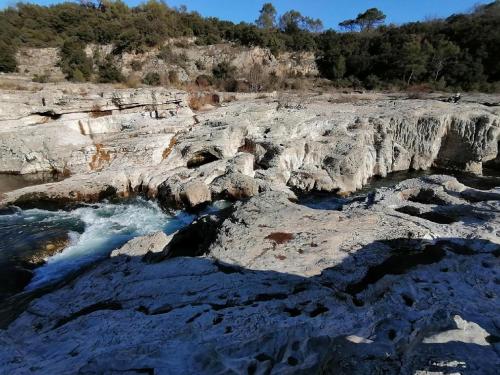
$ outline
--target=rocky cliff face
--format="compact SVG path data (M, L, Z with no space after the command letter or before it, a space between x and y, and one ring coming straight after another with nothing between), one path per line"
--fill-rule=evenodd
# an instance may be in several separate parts
M267 73L272 73L279 77L298 76L318 76L314 53L302 52L285 52L276 57L267 49L258 47L250 48L238 46L229 43L204 46L196 46L193 39L182 39L180 40L172 40L166 45L170 52L169 57L159 58L159 49L152 49L142 54L125 53L117 63L124 75L134 74L141 78L148 73L167 73L175 70L180 81L192 81L198 76L204 74L212 75L212 69L220 63L227 62L236 68L239 75L246 73L257 64ZM20 50L16 57L20 73L31 76L48 74L52 80L62 80L64 76L58 66L58 50L54 48L25 48ZM112 52L113 47L109 45L101 46L88 45L86 52L91 58L96 50L100 56L105 56Z
M121 166L126 168L127 162L157 164L162 158L163 146L169 143L178 125L172 118L191 116L191 111L186 105L187 93L161 89L119 90L104 87L75 85L63 85L67 88L49 86L37 92L9 91L0 93L2 104L0 108L0 153L2 160L0 173L16 173L53 172L69 174L97 171L119 160L126 163Z
M124 90L91 95L34 93L27 100L17 94L3 93L5 105L0 135L0 151L3 171L23 173L52 170L65 171L75 175L46 189L42 187L28 188L10 195L7 201L25 200L33 193L43 193L49 199L73 199L67 192L79 197L109 188L122 195L139 191L160 199L165 205L190 207L219 198L236 199L252 196L259 192L272 190L286 192L333 191L348 193L360 188L373 176L384 176L395 171L436 167L481 173L483 163L497 159L500 128L498 108L472 103L453 104L432 100L409 100L389 98L383 95L319 96L270 96L257 99L253 96L240 95L238 100L195 115L187 107L186 93L147 89L143 90ZM92 185L93 192L86 192L84 179Z

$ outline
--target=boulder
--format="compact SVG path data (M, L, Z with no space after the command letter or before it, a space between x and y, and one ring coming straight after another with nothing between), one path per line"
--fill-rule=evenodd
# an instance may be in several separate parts
M163 232L158 232L143 236L137 237L129 241L124 245L120 248L112 251L110 257L122 256L141 257L150 252L155 253L161 252L168 244L172 238L173 235L167 235Z

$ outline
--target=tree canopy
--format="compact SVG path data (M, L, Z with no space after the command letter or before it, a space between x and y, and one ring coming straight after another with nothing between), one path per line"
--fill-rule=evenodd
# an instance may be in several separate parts
M255 23L234 23L211 17L206 18L184 7L172 8L162 1L150 0L131 8L120 0L82 0L78 3L69 2L48 6L21 3L0 11L0 72L16 71L15 53L19 47L60 47L60 65L67 78L73 80L87 80L97 70L101 81L115 81L121 77L113 65L124 52L143 52L153 47L161 47L169 38L184 37L196 37L197 44L212 44L227 41L241 45L268 47L275 56L284 51L314 51L320 75L342 85L363 85L370 87L404 86L423 83L439 88L474 90L498 90L500 79L500 0L478 7L470 13L453 15L446 19L410 23L399 26L384 24L386 16L380 9L372 8L358 14L356 18L345 20L338 25L345 33L332 30L321 31L323 27L321 20L305 16L293 9L279 15L271 3L263 4ZM96 61L86 56L84 49L88 44L113 45L113 57Z
M271 29L275 27L276 26L276 22L277 12L274 6L270 3L265 3L261 9L259 18L256 21L256 25L261 28L266 29Z

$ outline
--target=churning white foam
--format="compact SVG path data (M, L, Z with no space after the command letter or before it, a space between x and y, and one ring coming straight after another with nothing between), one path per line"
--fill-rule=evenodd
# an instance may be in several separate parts
M35 274L27 289L33 289L47 283L61 278L73 271L100 258L107 256L111 250L115 249L134 237L158 231L163 231L171 233L189 224L196 216L183 212L179 212L172 216L163 212L155 202L139 199L116 204L102 203L84 206L71 211L63 211L51 212L40 210L28 210L23 213L41 221L64 221L84 228L80 233L73 230L69 232L70 244L61 252L47 259L47 263L35 270Z

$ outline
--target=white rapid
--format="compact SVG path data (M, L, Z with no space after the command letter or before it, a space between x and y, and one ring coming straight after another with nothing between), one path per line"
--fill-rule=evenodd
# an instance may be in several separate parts
M106 256L112 250L120 246L134 237L158 231L172 233L188 224L194 219L195 215L179 211L172 215L163 212L155 202L139 199L118 203L101 203L88 205L69 211L48 211L37 209L21 210L11 215L2 215L3 229L9 229L9 238L12 242L21 237L24 242L36 237L38 240L45 230L62 229L69 232L70 244L61 252L47 259L45 264L35 270L34 276L27 289L33 289L59 279L72 272L98 259Z

